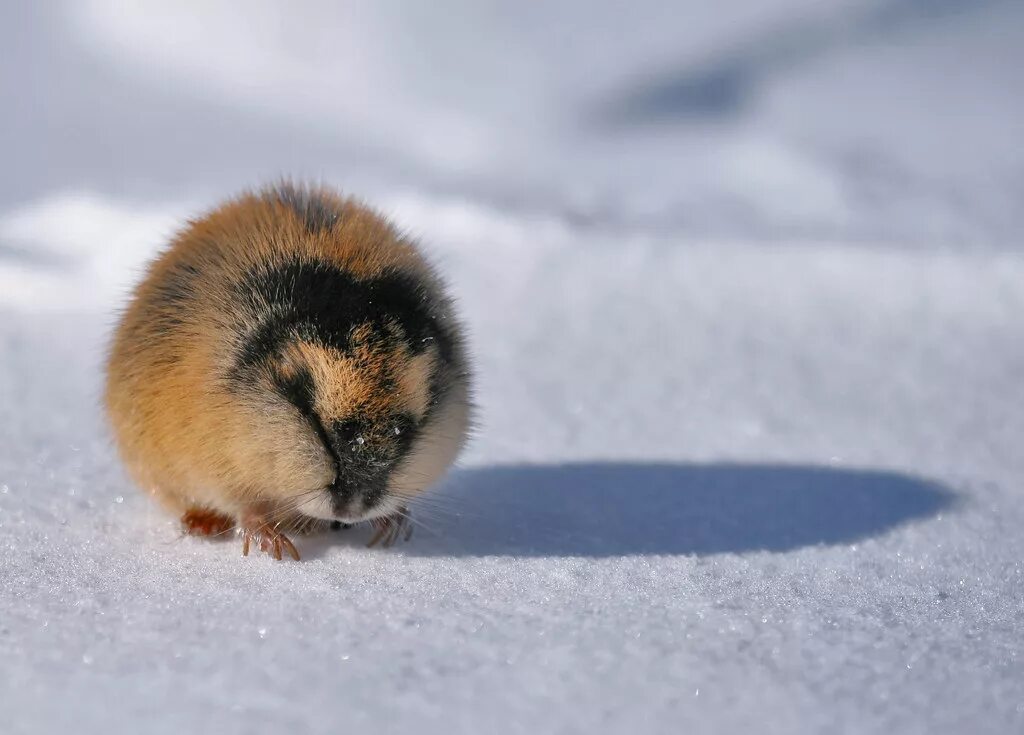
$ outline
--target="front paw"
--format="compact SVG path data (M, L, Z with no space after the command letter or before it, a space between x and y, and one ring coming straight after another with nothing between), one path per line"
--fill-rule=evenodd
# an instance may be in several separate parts
M283 556L282 551L286 551L295 561L300 561L300 554L290 540L277 527L264 520L258 519L251 519L242 523L241 531L243 556L248 556L251 544L255 544L261 550L269 554L277 560L281 560Z

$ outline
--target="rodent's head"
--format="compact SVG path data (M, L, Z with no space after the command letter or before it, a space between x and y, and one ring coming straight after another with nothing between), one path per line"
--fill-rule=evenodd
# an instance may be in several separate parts
M299 262L252 275L239 289L254 310L240 322L232 364L226 365L232 402L244 410L229 433L237 439L230 452L235 474L250 478L253 493L276 506L282 514L293 512L315 518L353 522L390 515L439 478L454 460L466 437L469 418L468 380L457 327L436 282L427 269L415 276L393 271L360 280L330 264Z
M432 346L414 353L395 324L386 324L381 328L368 323L353 329L348 348L343 352L332 346L299 338L291 339L261 365L257 391L275 419L261 422L251 430L276 434L259 443L280 455L274 465L282 476L263 491L280 494L279 501L305 516L349 523L389 515L440 477L455 458L466 431L468 409L464 383L445 375L438 347Z

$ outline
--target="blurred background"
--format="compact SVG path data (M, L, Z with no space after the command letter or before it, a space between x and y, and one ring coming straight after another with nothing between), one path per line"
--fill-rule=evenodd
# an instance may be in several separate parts
M322 181L367 198L439 248L536 248L643 240L674 246L697 240L852 242L876 247L1018 248L1024 195L1024 4L1003 0L733 0L710 6L700 2L442 2L227 2L220 0L133 3L83 0L76 2L4 2L0 8L0 87L5 104L0 126L5 174L0 184L0 300L38 307L38 288L61 283L68 297L94 303L124 281L124 268L146 260L181 215L198 212L224 195L285 175ZM84 290L65 279L75 269L91 271L92 283Z
M1024 241L1024 2L1008 0L449 1L445 2L0 0L0 664L0 709L17 732L253 732L513 732L1024 733L1024 503ZM412 543L387 552L364 549L357 531L301 541L302 564L238 558L235 544L193 543L122 474L99 409L109 327L144 265L182 223L232 194L285 176L321 182L366 199L419 239L455 292L474 362L478 429L458 468L431 497Z

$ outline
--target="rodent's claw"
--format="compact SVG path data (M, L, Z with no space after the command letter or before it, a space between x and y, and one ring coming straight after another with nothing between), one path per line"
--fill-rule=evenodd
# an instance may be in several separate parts
M296 562L300 560L299 552L288 538L275 527L264 521L255 521L244 524L241 529L242 543L242 556L248 556L251 543L256 542L261 550L271 555L274 559L279 560L283 559L282 549L288 553Z

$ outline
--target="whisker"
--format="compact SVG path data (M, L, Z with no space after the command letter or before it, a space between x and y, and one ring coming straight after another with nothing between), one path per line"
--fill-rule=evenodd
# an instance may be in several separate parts
M479 519L484 516L478 509L466 504L458 505L447 504L444 502L438 502L435 500L416 497L406 499L407 504L416 509L428 509L447 516L457 518Z
M417 526L421 526L428 534L440 537L442 535L437 529L432 527L428 524L424 523L420 517L412 515L406 510L399 509L398 514L403 516L411 523Z

